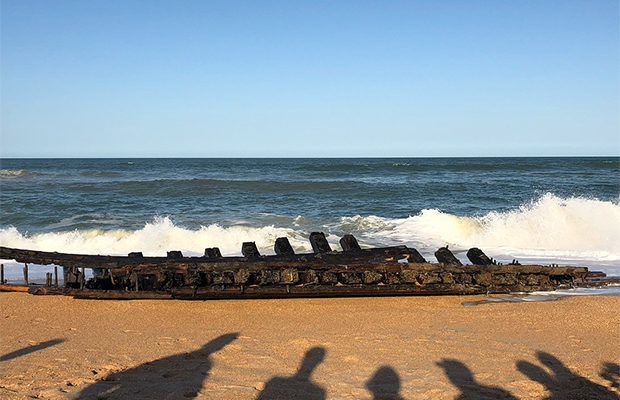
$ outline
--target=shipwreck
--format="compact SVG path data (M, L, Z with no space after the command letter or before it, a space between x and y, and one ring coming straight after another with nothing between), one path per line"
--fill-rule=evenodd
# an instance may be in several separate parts
M24 285L5 284L3 265L0 286L1 291L26 291L33 294L52 294L99 299L208 299L369 296L491 294L544 291L583 286L604 286L619 280L606 277L603 273L589 271L586 267L522 265L515 260L511 264L502 265L491 259L479 248L471 248L466 254L472 265L463 265L447 247L442 247L434 253L437 263L430 263L414 248L399 246L362 249L353 235L346 235L339 241L343 251L333 251L322 232L313 232L309 238L313 252L306 254L296 254L287 238L278 238L274 245L275 255L261 255L254 242L242 243L242 257L223 257L218 248L206 248L203 257L186 257L179 251L168 251L166 257L148 257L137 251L124 256L70 254L0 247L0 258L24 263ZM28 284L28 264L50 265L53 271L46 274L46 284ZM59 286L58 267L62 267L62 284ZM92 277L87 278L86 269L92 269Z

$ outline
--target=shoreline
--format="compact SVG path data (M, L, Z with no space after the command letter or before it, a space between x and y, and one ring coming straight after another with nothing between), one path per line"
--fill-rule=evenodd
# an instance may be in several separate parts
M173 398L252 399L274 393L285 399L291 393L326 393L329 399L372 398L373 394L388 393L406 398L451 399L462 394L478 396L486 393L501 398L537 399L550 395L616 397L612 384L620 382L617 361L620 357L617 338L620 334L619 296L575 296L552 302L498 303L466 307L461 302L482 300L485 296L461 296L193 301L167 300L95 301L59 296L35 296L19 293L0 293L2 340L0 344L0 396L12 399L36 397L49 399L150 397L167 393ZM296 373L303 358L312 371L305 379L288 379Z

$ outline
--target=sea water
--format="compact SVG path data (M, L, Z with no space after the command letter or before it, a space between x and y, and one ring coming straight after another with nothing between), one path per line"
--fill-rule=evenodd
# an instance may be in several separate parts
M165 255L167 250L180 250L187 255L202 255L206 247L219 247L223 255L239 255L243 241L255 241L262 254L273 254L274 239L285 235L298 253L312 251L307 238L312 231L324 231L333 249L339 249L338 240L344 233L354 233L363 247L404 244L417 249L431 262L436 248L447 245L464 262L464 252L471 247L479 247L497 261L585 266L620 276L620 157L555 158L452 158L288 159L4 159L0 161L0 246L75 253L124 255L135 250L148 255ZM21 267L8 272L9 260L4 260L9 276L21 276Z

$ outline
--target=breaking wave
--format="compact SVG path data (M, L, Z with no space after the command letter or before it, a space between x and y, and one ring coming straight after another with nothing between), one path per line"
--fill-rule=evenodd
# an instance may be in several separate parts
M435 209L424 209L419 214L405 218L386 218L375 216L339 217L324 225L317 225L304 217L283 219L277 225L253 226L246 224L227 226L216 224L190 229L175 225L169 217L158 217L137 230L113 230L91 229L32 234L23 233L12 227L0 229L0 245L20 248L92 254L126 254L133 251L141 251L146 255L165 255L166 250L180 250L189 255L202 254L205 247L218 246L225 255L240 255L241 242L253 240L264 254L273 254L273 243L277 237L286 236L297 251L311 251L307 238L312 230L324 230L333 248L338 249L338 237L345 233L354 233L363 245L379 245L406 244L417 248L430 260L435 248L448 244L455 252L476 246L493 256L503 254L519 257L530 257L550 260L585 259L617 263L620 259L620 201L605 201L577 197L561 198L552 194L547 194L536 200L507 212L492 212L479 216L457 216Z
M546 194L537 200L513 210L502 212L493 212L477 217L456 216L436 209L424 209L416 216L400 219L389 219L373 216L367 217L355 216L341 219L342 224L352 230L356 230L366 236L382 237L384 242L419 243L423 246L434 247L448 244L457 249L466 249L474 246L501 253L508 252L515 255L581 258L604 260L620 260L620 205L618 201L606 201L573 197L564 199L551 194Z
M291 229L268 226L257 228L246 226L223 227L217 224L202 227L196 231L177 226L168 217L158 218L138 230L107 230L93 229L35 234L22 234L15 228L0 229L0 242L1 246L48 251L56 251L83 254L101 254L122 255L134 251L142 251L146 256L164 256L167 250L180 250L187 255L202 255L206 247L219 247L223 255L235 255L240 253L241 243L247 241L255 241L259 248L266 253L272 250L276 237L286 236L296 250L309 250L310 246L300 234Z
M34 174L34 172L28 170L22 169L16 170L4 169L0 169L0 178L14 178L27 175Z

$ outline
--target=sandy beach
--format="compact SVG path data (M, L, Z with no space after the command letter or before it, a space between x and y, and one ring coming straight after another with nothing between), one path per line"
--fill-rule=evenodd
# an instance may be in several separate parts
M463 307L462 301L482 300L483 296L408 297L215 301L108 301L82 300L58 296L36 296L20 293L0 293L1 320L0 361L0 398L83 399L148 398L251 399L257 398L342 399L401 398L410 399L499 398L539 399L544 398L618 398L620 348L619 297L573 297L550 302L485 304Z

